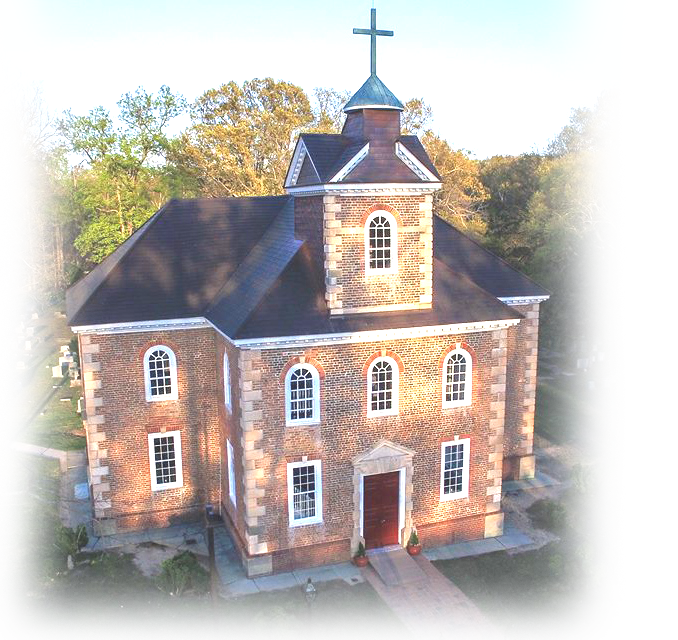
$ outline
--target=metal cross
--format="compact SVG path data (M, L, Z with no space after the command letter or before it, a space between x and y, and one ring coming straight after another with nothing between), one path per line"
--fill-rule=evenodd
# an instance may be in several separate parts
M376 8L371 8L371 29L365 29L353 28L353 34L370 35L371 39L371 75L376 75L376 36L393 36L395 32L387 30L376 30Z

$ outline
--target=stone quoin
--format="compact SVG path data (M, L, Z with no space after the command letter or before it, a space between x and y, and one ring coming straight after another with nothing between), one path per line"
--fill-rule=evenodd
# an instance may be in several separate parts
M120 247L67 292L68 322L79 337L85 402L87 445L96 530L101 535L201 519L207 505L214 505L227 526L249 577L351 559L361 541L368 547L406 543L414 526L424 547L502 534L501 480L534 476L533 437L540 305L550 294L436 215L433 197L442 180L417 136L401 134L402 105L377 76L375 38L392 32L377 32L374 17L371 31L372 56L370 77L345 106L346 120L341 134L301 134L297 140L281 196L171 200Z

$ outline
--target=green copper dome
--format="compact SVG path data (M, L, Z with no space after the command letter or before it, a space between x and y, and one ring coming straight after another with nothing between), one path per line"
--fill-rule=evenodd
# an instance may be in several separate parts
M372 74L356 93L351 98L343 108L344 112L368 108L404 110L404 106L376 75Z

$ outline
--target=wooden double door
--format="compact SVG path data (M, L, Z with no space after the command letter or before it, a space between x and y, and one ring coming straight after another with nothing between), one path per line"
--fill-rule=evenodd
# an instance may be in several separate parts
M365 540L365 547L369 549L398 544L399 524L399 500L400 472L394 472L363 476L363 536Z

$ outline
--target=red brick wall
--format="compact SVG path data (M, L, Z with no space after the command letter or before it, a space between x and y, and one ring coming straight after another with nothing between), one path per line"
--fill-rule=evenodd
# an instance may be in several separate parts
M87 400L87 419L99 416L98 432L105 435L98 443L99 452L105 451L107 472L104 478L110 489L101 496L103 500L110 500L110 508L106 509L105 517L117 519L119 528L141 528L163 526L200 516L205 503L219 504L219 422L214 399L217 393L215 334L211 328L190 330L90 336L90 344L99 346L95 355L101 387L99 395L104 403L95 407L91 398ZM183 487L156 491L151 490L148 432L181 430ZM177 362L178 400L147 402L145 396L143 355L152 344L165 344L174 350Z

